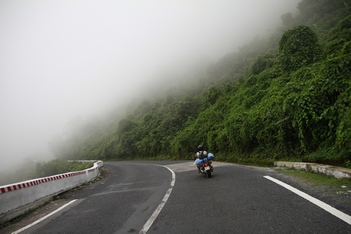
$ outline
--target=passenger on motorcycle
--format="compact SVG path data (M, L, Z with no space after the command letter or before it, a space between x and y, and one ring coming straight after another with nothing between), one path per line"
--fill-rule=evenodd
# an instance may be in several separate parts
M198 148L198 152L195 153L194 158L195 159L194 163L197 167L198 169L198 173L201 173L201 169L200 169L203 163L203 158L206 157L207 157L207 151L205 151L203 146L201 145L199 145Z

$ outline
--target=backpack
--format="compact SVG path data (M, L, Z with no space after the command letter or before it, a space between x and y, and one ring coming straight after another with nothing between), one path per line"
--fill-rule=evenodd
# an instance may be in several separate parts
M205 156L203 152L205 151L199 151L199 155L198 158L201 159L205 158Z

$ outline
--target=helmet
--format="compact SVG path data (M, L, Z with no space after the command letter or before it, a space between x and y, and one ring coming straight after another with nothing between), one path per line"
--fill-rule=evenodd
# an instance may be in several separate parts
M203 146L201 145L199 145L198 148L199 151L203 151Z

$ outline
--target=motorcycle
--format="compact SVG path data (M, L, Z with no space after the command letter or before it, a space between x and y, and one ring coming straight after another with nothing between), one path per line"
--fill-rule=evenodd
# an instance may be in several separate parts
M214 159L214 155L211 153L209 153L204 156L199 158L195 161L195 164L200 166L200 169L201 173L205 175L206 177L211 178L212 176L213 169L212 162L211 160Z
M205 177L211 178L213 170L212 161L211 161L206 158L202 159L203 161L202 166L200 168L201 172L207 176ZM205 160L206 159L208 160Z

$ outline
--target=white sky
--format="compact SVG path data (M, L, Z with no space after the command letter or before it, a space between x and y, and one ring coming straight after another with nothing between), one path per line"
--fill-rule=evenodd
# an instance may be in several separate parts
M180 0L176 1L146 0L141 1L119 0L0 0L0 158L4 166L4 160L18 159L37 153L48 154L47 145L53 136L62 132L65 125L77 115L87 117L101 113L116 103L128 102L142 85L153 81L149 78L162 69L176 65L180 70L182 65L194 63L199 59L205 58L214 61L237 48L257 35L261 35L281 23L280 16L287 12L294 12L299 0Z

